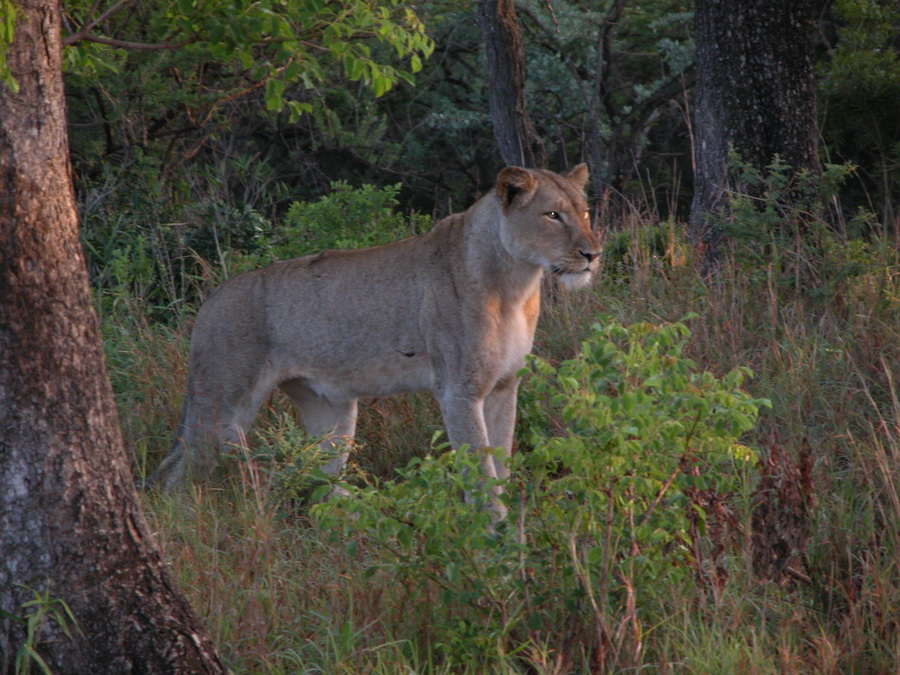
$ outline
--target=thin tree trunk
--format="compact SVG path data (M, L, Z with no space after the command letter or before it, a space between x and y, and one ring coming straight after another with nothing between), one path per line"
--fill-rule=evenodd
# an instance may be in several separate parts
M698 0L695 4L695 30L697 77L694 110L694 194L690 217L690 233L693 241L713 256L722 234L711 215L720 211L727 200L729 184L729 149L732 145L742 161L762 170L778 155L795 171L806 169L818 170L815 85L813 56L816 0Z
M525 58L519 25L516 15L513 0L479 0L479 23L483 32L488 68L488 96L494 135L504 164L522 166L530 168L545 168L547 163L546 151L535 130L527 111L525 100Z
M610 89L610 75L612 71L612 46L626 0L610 0L605 6L605 15L598 28L595 48L594 73L586 123L586 149L592 165L591 180L596 192L600 197L601 220L605 219L607 209L614 192L622 187L616 180L619 173L617 163L617 154L612 146L607 152L603 151L604 141L601 129L603 125L602 112L606 115L610 127L617 131L620 112Z
M19 84L18 94L0 84L0 671L9 672L25 646L34 649L54 673L207 673L223 671L215 650L165 568L140 511L120 433L77 231L77 218L70 172L61 61L60 26L61 8L56 0L17 0L15 34L8 52L9 69ZM40 629L28 640L24 617L50 609ZM64 604L78 621L68 636L54 617L54 609L64 616ZM25 607L37 594L49 598L39 606Z

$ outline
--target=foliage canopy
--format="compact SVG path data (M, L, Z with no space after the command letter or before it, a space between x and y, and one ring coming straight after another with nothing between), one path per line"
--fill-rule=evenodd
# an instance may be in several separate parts
M66 4L66 24L71 30L63 39L67 45L67 70L90 78L104 71L119 72L128 65L128 50L156 50L180 53L169 65L178 69L180 64L196 63L194 94L204 91L216 94L222 101L264 86L266 109L277 112L287 107L293 119L312 108L310 104L285 98L286 84L297 81L310 90L328 79L328 66L338 65L350 80L362 81L379 97L400 80L408 82L434 48L415 12L396 0L260 0L174 0L160 5L117 2L101 12L97 3L72 1ZM401 59L409 57L408 67L391 66L375 54L377 44L390 48ZM228 78L217 78L219 87L211 87L205 73L222 69ZM192 79L190 71L179 69L175 79Z

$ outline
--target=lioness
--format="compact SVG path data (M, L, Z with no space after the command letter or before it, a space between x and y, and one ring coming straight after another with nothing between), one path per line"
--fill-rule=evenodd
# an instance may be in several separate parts
M293 400L309 434L326 435L323 443L344 448L354 437L358 399L428 389L436 395L452 446L481 449L491 446L507 457L512 445L519 371L532 345L540 304L540 282L545 269L572 288L586 285L597 266L601 245L591 227L584 191L589 169L582 163L564 174L510 167L500 171L495 187L466 211L441 220L429 232L387 245L358 250L332 251L277 263L233 277L208 298L196 317L190 351L187 390L177 436L170 451L148 482L169 489L191 476L206 476L217 462L217 446L240 442L264 401L277 386ZM480 462L486 478L504 478L509 474L504 462L485 452ZM346 451L323 468L327 473L339 472L348 460Z

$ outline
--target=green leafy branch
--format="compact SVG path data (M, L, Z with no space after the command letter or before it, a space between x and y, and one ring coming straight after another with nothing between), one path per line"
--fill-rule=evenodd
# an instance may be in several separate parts
M78 53L67 57L68 66L84 72L120 68L126 50L188 50L200 61L234 65L253 83L224 94L229 100L263 87L267 110L278 112L287 108L293 118L311 109L310 104L287 100L286 86L296 83L309 90L326 81L328 66L337 65L348 79L364 83L379 97L400 81L410 82L433 50L433 43L415 12L395 0L231 0L225 3L206 0L172 0L158 11L134 6L131 0L119 0L101 11L99 3L72 2L66 5L64 44ZM389 64L381 46L408 62L402 67ZM141 40L116 36L133 34L137 30L151 39ZM137 29L138 18L145 26Z

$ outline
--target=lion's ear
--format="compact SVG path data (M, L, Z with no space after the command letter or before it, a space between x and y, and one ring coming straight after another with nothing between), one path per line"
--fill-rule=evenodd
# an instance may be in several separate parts
M589 175L589 169L587 163L580 163L562 175L570 180L583 190L587 183Z
M501 171L498 177L496 187L497 193L503 207L508 207L518 195L531 193L536 189L537 183L533 176L525 169L520 167L507 167Z

